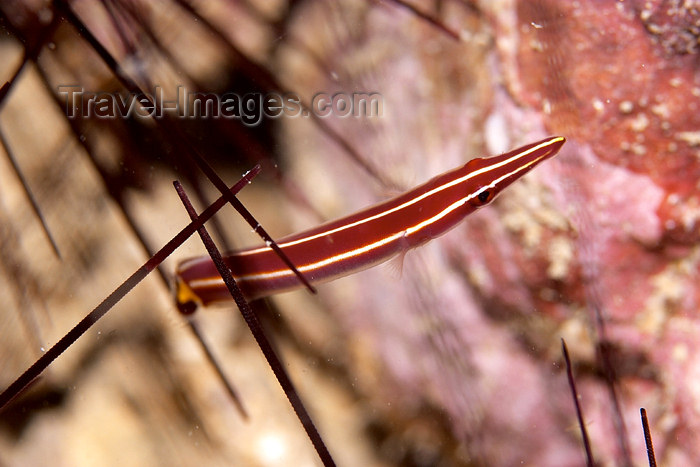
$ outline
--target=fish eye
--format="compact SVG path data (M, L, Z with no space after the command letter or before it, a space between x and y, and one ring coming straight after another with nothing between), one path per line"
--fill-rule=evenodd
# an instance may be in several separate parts
M477 196L478 200L482 203L487 203L491 198L491 191L489 190L485 190L480 192Z

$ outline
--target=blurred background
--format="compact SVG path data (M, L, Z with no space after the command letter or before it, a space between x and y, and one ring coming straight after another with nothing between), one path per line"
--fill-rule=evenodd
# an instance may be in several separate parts
M697 275L700 160L700 4L692 1L369 1L22 1L0 4L0 225L0 387L6 387L189 221L171 185L174 178L182 181L200 212L219 195L187 157L183 139L196 148L230 186L258 162L263 172L240 193L240 199L273 236L277 238L350 213L411 188L474 157L497 154L553 134L568 137L563 151L446 235L389 263L321 286L315 297L302 290L274 297L255 306L338 465L466 466L497 465L578 466L586 461L561 352L562 337L569 346L594 459L600 465L647 465L638 408L648 409L657 458L662 465L696 465L700 460L700 367ZM0 465L252 465L321 465L234 306L208 307L191 317L239 394L250 418L244 421L201 349L187 318L178 315L171 289L176 262L206 253L198 238L190 239L55 362L0 414ZM175 101L184 90L214 94L297 96L307 111L317 95L375 93L381 97L377 114L288 115L251 122L242 118L97 116L87 97L126 98L137 89ZM229 206L207 225L222 249L231 250L262 242ZM85 91L83 102L73 101L65 89Z

